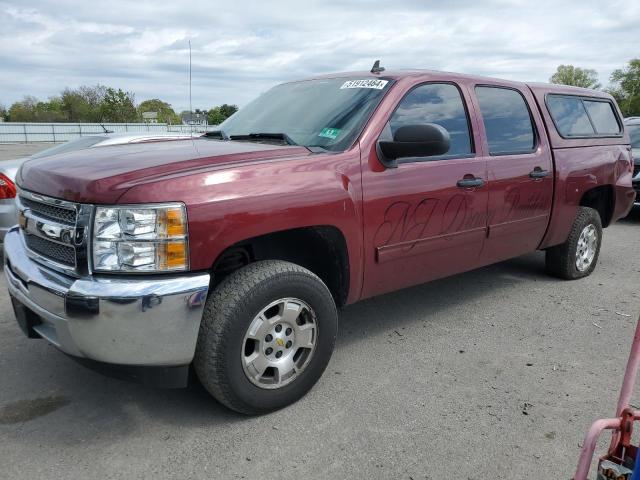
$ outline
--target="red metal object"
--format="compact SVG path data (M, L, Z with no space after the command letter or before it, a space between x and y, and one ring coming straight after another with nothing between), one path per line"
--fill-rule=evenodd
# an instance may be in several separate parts
M635 459L636 447L631 444L634 421L640 420L640 411L632 409L629 405L640 366L640 317L636 328L616 410L617 418L601 419L593 423L584 440L574 480L586 480L599 436L605 430L613 430L612 438L607 457L622 461L626 451Z

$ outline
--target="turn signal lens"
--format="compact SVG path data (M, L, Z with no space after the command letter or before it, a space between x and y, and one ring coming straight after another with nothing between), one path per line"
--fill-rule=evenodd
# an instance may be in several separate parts
M186 242L168 242L164 244L165 253L164 251L164 262L166 270L178 270L183 268L186 263Z
M183 209L179 208L165 210L166 214L166 231L167 237L176 237L185 235L186 229L185 227Z

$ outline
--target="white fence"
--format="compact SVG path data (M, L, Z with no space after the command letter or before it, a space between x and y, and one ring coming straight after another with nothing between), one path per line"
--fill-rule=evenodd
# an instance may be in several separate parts
M114 132L176 132L180 133L203 132L216 130L218 126L208 125L172 125L161 123L106 123L102 124L92 123L32 123L0 122L0 143L24 143L47 142L63 142L81 137L81 136L99 133L104 133L105 129Z

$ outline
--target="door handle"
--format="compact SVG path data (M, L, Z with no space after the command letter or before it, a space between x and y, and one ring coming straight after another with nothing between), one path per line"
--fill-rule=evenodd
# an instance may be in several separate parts
M457 181L457 186L461 188L465 188L482 187L484 184L484 180L480 178L470 177L468 178L464 178Z
M535 167L533 171L530 172L529 176L534 179L541 179L546 177L550 174L548 170L543 170L543 169L539 167Z

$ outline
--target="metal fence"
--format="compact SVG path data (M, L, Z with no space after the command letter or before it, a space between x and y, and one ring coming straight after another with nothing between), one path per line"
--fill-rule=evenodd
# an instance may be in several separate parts
M0 143L25 143L48 142L63 142L71 140L87 135L102 133L106 130L119 133L126 132L173 132L182 133L203 132L216 130L218 126L208 125L172 125L161 123L106 123L102 124L92 123L32 123L0 122Z

